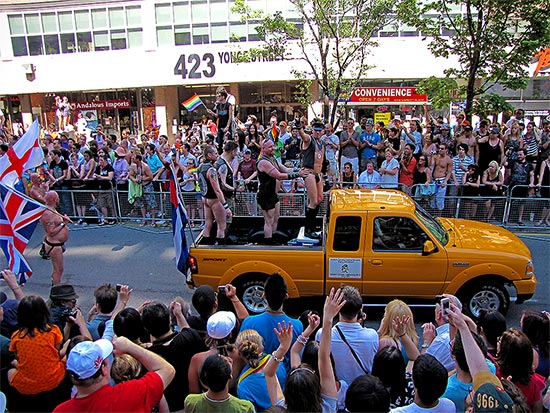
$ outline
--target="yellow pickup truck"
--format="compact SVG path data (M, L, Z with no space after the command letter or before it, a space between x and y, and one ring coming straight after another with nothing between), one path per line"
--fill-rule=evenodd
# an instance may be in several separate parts
M507 230L490 224L460 219L434 218L404 193L391 190L333 190L330 195L327 213L319 224L323 241L318 245L288 245L298 234L302 220L298 218L280 218L278 236L282 245L262 245L254 242L264 224L261 217L235 218L229 230L230 245L222 246L202 245L200 235L190 249L189 262L191 269L187 282L190 287L207 284L213 287L230 283L236 286L243 302L250 312L264 311L266 304L263 298L263 283L269 274L278 272L284 276L288 285L290 298L325 295L331 288L346 284L356 286L364 297L402 298L410 302L416 299L433 301L437 295L448 293L456 295L461 299L467 312L476 318L482 308L494 309L506 313L510 304L510 290L515 289L516 303L522 303L532 297L536 288L536 279L529 249L520 239Z

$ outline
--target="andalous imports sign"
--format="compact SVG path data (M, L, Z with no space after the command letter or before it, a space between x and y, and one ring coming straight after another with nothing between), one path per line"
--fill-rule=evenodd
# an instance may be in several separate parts
M351 103L392 103L415 102L427 102L427 94L418 94L416 91L416 87L359 87L354 89L348 102Z
M111 109L130 108L130 101L121 99L122 100L111 100L99 101L79 102L75 102L75 110L86 110L93 109L102 110Z

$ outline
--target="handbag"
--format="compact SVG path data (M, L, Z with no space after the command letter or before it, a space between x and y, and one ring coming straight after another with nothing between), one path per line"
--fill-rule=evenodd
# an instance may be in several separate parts
M349 348L351 353L360 367L363 371L364 373L368 375L369 373L364 367L361 361L358 356L345 337L343 333L338 325L335 326L340 336L343 341L348 347Z
M418 194L422 196L431 196L435 194L435 184L433 183L431 183L426 186L426 185L421 184L417 186L418 190Z

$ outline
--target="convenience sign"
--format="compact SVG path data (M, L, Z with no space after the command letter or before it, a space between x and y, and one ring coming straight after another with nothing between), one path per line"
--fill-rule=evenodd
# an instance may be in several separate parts
M418 94L416 91L416 87L359 87L354 89L348 102L351 103L392 103L415 102L427 102L427 94Z

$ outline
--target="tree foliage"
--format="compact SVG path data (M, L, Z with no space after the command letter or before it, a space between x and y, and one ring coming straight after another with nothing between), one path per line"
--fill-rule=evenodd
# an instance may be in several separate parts
M240 55L245 61L259 55L264 56L273 56L284 59L296 58L306 62L307 70L295 70L294 74L300 83L312 79L316 80L321 90L323 101L323 117L334 123L338 101L342 95L349 95L352 89L360 84L360 79L365 77L366 73L371 66L367 58L372 47L378 46L373 36L385 26L393 24L396 20L396 1L390 0L290 0L303 24L303 28L291 22L285 21L281 12L270 15L251 9L244 0L236 0L232 11L241 14L243 21L258 22L257 32L262 42L260 47L251 49ZM299 56L293 56L289 53L291 41L299 49ZM307 93L305 100L312 102L311 96ZM302 84L301 90L310 90Z
M517 89L525 87L528 74L528 65L533 54L550 44L550 0L439 0L426 2L421 0L404 0L399 6L399 17L402 21L415 27L430 41L428 47L435 56L444 58L457 57L459 66L445 70L446 76L461 80L456 94L466 96L466 115L470 117L475 97L484 93L495 83L499 83L508 88Z

